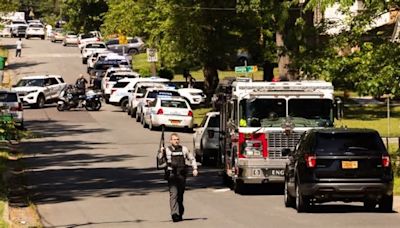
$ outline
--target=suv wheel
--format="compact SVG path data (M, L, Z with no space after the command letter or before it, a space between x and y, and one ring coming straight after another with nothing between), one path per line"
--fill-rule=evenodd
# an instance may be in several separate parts
M392 212L393 210L393 195L387 196L388 195L384 195L380 201L379 203L379 207L380 211L385 212Z
M87 58L82 58L82 64L87 64Z
M141 122L140 115L138 111L136 111L136 122Z
M123 112L126 112L128 108L128 99L123 99L120 104L121 104L121 108Z
M234 180L233 185L233 189L236 194L242 194L244 191L244 183L240 180L236 180L238 179Z
M295 201L296 205L296 209L298 213L307 212L308 208L309 210L310 202L308 198L303 196L301 193L299 186L299 183L296 183L296 199Z
M285 178L284 187L284 203L286 207L293 207L295 204L295 198L290 195L288 188L288 182L287 178Z
M43 108L45 104L45 97L41 94L40 94L37 99L36 106L36 108Z
M139 53L138 50L133 48L134 49L129 49L128 52L129 55L135 55Z

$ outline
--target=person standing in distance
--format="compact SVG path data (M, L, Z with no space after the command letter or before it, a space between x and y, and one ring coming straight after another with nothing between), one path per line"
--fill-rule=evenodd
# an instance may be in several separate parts
M170 143L171 145L166 148L161 148L162 153L157 154L160 158L165 155L167 159L167 170L166 179L168 180L168 184L170 196L170 205L171 215L173 222L177 222L182 221L183 213L184 215L183 197L186 185L186 178L188 170L186 164L191 165L193 169L192 173L194 177L198 175L197 164L194 155L189 151L187 147L180 145L180 141L178 133L172 133L170 137Z
M22 47L22 41L20 37L16 42L16 53L15 57L21 57Z

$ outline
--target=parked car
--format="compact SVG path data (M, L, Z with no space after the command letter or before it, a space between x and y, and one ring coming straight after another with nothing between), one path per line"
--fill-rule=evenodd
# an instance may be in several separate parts
M85 34L79 34L78 37L78 47L82 53L83 48L85 47L87 43L98 42L100 42L102 39L101 33L98 31L90 31L89 33Z
M210 159L216 159L218 154L219 146L219 142L220 114L219 112L208 112L204 117L199 127L195 129L195 133L193 135L193 149L196 155L196 160L201 161L206 164Z
M110 86L108 84L107 86L108 79L109 81L110 76L117 72L133 72L132 69L124 67L111 67L107 69L104 74L104 77L102 77L101 86L101 90L105 91L104 90Z
M57 28L52 31L51 36L50 38L51 42L64 41L65 37L65 33L64 33L63 29L59 28Z
M393 174L389 155L378 132L374 130L366 129L329 128L327 129L316 129L310 130L303 134L298 144L292 153L288 148L282 151L283 155L289 155L289 161L285 169L285 182L284 199L286 207L295 206L298 212L304 212L309 210L312 204L333 201L340 201L349 202L356 201L363 202L366 209L373 210L378 204L380 210L387 212L391 212L393 203Z
M0 32L0 37L11 37L12 35L12 30L11 25L4 25L4 26Z
M145 43L143 41L140 37L136 37L132 38L128 38L128 43L126 44L119 44L119 39L112 39L106 42L107 48L111 51L117 53L126 53L130 55L139 54L137 53L143 52L145 47Z
M23 108L22 102L21 102L17 93L18 92L5 90L0 90L0 106L2 110L3 113L8 113L12 116L15 123L15 126L19 128L23 128L24 127Z
M129 93L128 98L127 112L132 118L136 116L137 105L144 99L144 96L148 88L167 88L167 87L164 83L160 82L156 82L146 81L142 80L135 84L131 93ZM142 79L146 79L148 78L144 78Z
M21 25L19 26L15 29L13 30L12 35L14 37L20 37L18 38L25 37L26 35L27 25Z
M26 30L25 38L28 39L32 37L38 37L42 39L43 41L45 38L45 30L43 25L38 23L32 23L34 24L29 24Z
M87 43L83 49L81 54L82 58L82 64L87 64L87 60L90 55L94 53L100 53L107 52L107 48L104 42L95 42L91 43Z
M204 93L201 89L191 88L182 88L178 89L179 94L183 97L192 105L198 105L204 103L206 99L206 95Z
M122 98L126 95L126 97L128 92L123 89L126 87L125 86L121 87L114 87L115 84L122 79L136 79L140 77L140 75L136 72L116 72L108 77L106 84L106 87L103 93L105 97L106 101L112 104L117 105L119 106ZM133 88L133 84L131 88L132 89ZM125 91L119 91L123 90Z
M65 35L64 40L63 38L62 44L63 46L72 45L78 45L78 37L75 33L71 32L67 32Z
M156 99L146 104L143 117L144 127L148 126L151 131L161 126L177 128L183 128L192 131L193 129L193 112L189 104L185 99L181 97L167 96L161 96L159 95Z
M26 26L28 25L25 20L14 20L14 22L13 20L9 26L11 28L11 32L15 30L18 26L24 25Z
M87 62L87 73L92 76L94 76L95 75L91 72L94 68L95 63L100 60L100 61L105 60L107 56L110 52L106 51L108 52L103 52L101 53L97 52L93 53L88 57Z
M45 103L49 103L56 102L60 93L65 86L66 85L62 77L58 75L39 75L37 76L27 76L20 79L18 83L13 87L13 91L16 91L24 104L34 107L39 108L44 108Z
M157 97L161 96L168 97L180 97L179 93L175 90L174 89L154 88L148 88L144 96L143 100L140 101L137 106L136 115L136 120L137 122L141 121L142 125L145 126L144 117L144 112L145 107L150 103L148 102L154 101ZM168 79L163 79L166 80Z

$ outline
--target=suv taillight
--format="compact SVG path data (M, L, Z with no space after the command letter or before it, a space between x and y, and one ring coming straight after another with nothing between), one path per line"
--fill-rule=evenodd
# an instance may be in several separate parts
M158 109L157 114L158 115L162 115L163 113L163 109Z
M316 157L317 156L313 155L306 154L305 156L306 166L309 168L315 168L316 166Z
M243 133L239 133L239 158L262 157L267 157L268 154L267 147L266 135L263 133L249 134Z
M382 166L387 168L388 167L390 166L390 157L388 156L382 156Z
M193 112L192 111L188 111L188 116L194 117L193 116Z
M117 89L112 89L111 92L112 95L116 90Z

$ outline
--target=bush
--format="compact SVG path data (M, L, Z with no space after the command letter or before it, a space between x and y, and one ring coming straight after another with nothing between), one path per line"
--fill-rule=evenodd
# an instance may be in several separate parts
M167 79L172 80L174 76L174 72L170 69L166 68L161 68L158 72L159 77Z

